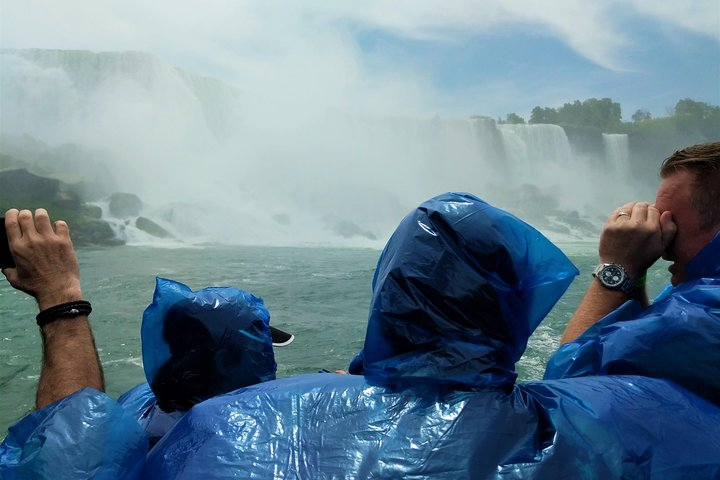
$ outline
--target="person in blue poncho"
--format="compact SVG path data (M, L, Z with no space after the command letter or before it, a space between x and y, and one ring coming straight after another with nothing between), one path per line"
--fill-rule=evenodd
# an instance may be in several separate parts
M0 476L3 480L79 478L135 479L141 474L147 449L147 439L139 423L114 400L103 393L104 379L88 317L92 310L90 303L83 299L78 261L71 241L68 226L64 221L51 222L45 208L34 211L11 209L6 212L5 220L10 250L15 264L15 268L4 268L3 273L13 287L26 292L36 299L40 310L36 318L43 343L42 363L36 398L37 409L9 428L7 435L0 446Z
M253 384L274 379L277 367L272 346L284 346L293 341L293 336L269 325L270 316L263 300L245 291L232 287L210 287L196 291L179 282L157 277L153 302L145 309L141 331L144 367L148 382L139 385L122 395L118 401L137 418L148 434L151 448L194 405L211 397Z
M10 427L0 447L0 479L85 478L132 479L141 476L148 447L154 445L190 407L206 398L244 386L274 379L276 368L272 346L287 346L295 337L269 325L269 314L262 300L247 292L231 287L211 287L195 292L179 282L158 278L153 302L145 311L143 322L143 358L150 385L142 384L123 395L117 402L103 393L104 379L88 318L92 310L89 302L82 300L79 267L66 222L58 220L53 227L45 209L34 212L11 209L5 214L8 239L15 267L2 269L11 285L36 297L41 311L37 317L43 343L43 358L36 403L37 410Z
M523 353L529 336L570 284L577 271L563 253L531 226L470 194L446 193L425 202L403 219L383 250L376 268L364 347L349 366L354 375L306 374L253 385L197 403L149 453L143 474L147 479L302 478L389 478L478 479L494 478L593 479L650 478L664 479L717 478L720 474L720 408L669 381L636 375L589 377L516 383L515 365Z
M628 203L617 209L610 216L601 235L599 245L600 265L595 269L593 281L562 336L563 345L549 360L545 378L557 378L604 374L638 374L669 379L720 405L720 141L688 147L676 152L665 160L659 172L662 178L654 205L643 202ZM647 270L660 256L674 263L669 267L671 285L649 306L643 280Z
M36 407L40 408L84 387L90 387L100 390L104 389L103 371L98 357L88 317L92 310L90 303L83 299L80 281L79 265L72 244L67 223L61 220L51 223L46 209L37 209L34 214L29 210L9 209L5 215L5 226L11 253L17 265L13 268L4 268L3 273L13 287L35 297L40 310L37 319L43 343L43 359L36 399Z

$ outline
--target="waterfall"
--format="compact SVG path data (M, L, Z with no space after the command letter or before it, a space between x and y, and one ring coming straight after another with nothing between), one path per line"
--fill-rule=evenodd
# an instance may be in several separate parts
M602 134L605 159L606 165L618 174L624 176L629 175L629 140L627 134L606 134Z
M499 128L507 145L507 153L511 161L520 165L524 168L530 168L534 165L550 162L566 166L570 165L572 156L570 144L563 128L557 125L545 124L500 124Z
M469 191L527 217L539 226L554 228L554 219L566 208L578 209L576 199L598 188L584 175L586 164L575 157L563 128L556 125L498 125L491 117L475 116L468 118L414 118L320 110L292 111L274 103L271 95L255 95L221 81L177 69L151 55L137 52L102 53L43 50L0 50L0 120L3 151L42 164L43 169L52 171L58 148L71 143L80 155L54 168L62 173L88 180L112 177L104 196L120 191L137 195L145 205L141 213L187 241L257 244L318 243L381 245L403 216L424 199L445 191ZM31 149L22 137L35 141ZM101 204L104 198L89 198Z
M194 137L210 134L208 123L203 117L209 112L203 111L208 102L202 102L199 94L208 81L179 71L151 55L137 52L97 53L79 51L43 50L2 50L1 92L3 128L19 131L32 131L50 142L71 142L77 140L84 142L94 135L122 135L126 130L151 129L153 133L175 135L174 129L185 128L185 133L192 131Z

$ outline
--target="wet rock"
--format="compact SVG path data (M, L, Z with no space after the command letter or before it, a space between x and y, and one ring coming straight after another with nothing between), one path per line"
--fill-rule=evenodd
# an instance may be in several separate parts
M114 232L109 224L101 220L88 220L70 223L71 235L75 246L96 245L113 246L125 243L116 237Z
M323 219L332 231L336 234L344 238L363 237L371 240L375 240L378 238L370 231L364 230L353 222L345 219L340 219L334 215L326 215Z
M48 203L56 201L60 190L60 180L38 176L31 173L26 169L20 168L21 169L8 170L0 172L0 191L4 197L12 198L17 200L32 199L36 202L44 202Z
M149 219L141 216L137 218L135 224L138 229L158 238L173 238L172 234L156 223Z
M129 193L116 193L111 196L109 202L109 211L111 215L117 218L125 218L138 216L143 206L142 200L136 195Z

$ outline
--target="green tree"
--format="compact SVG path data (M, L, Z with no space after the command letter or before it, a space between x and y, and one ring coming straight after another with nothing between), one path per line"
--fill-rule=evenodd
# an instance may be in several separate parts
M502 123L515 124L524 124L526 123L525 119L518 115L514 113L508 113L504 122Z
M652 119L651 115L649 111L645 109L639 109L631 116L633 123L637 123L650 120Z
M572 103L566 103L558 111L559 120L563 124L573 125L596 128L607 132L617 130L621 124L621 108L619 103L613 101L609 98L597 99L593 97L582 102L577 100Z
M582 104L578 99L571 103L566 103L558 109L558 118L560 123L564 124L582 126L586 126L585 117L584 119Z
M685 133L697 132L702 133L705 138L709 140L720 138L720 107L711 105L703 102L699 102L686 98L677 102L673 117L679 131Z
M531 112L529 123L534 124L558 124L558 113L556 109L548 107L542 108L536 105Z

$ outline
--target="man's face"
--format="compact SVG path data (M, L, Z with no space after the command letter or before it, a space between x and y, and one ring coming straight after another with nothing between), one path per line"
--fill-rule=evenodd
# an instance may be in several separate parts
M712 239L717 228L700 229L700 216L691 205L690 194L694 178L694 174L688 171L680 170L663 179L658 188L655 206L661 212L669 211L677 228L677 233L673 241L663 255L663 259L674 262L669 268L671 275L671 284L676 285L687 280L686 268L691 259L696 256L703 247L709 243Z

